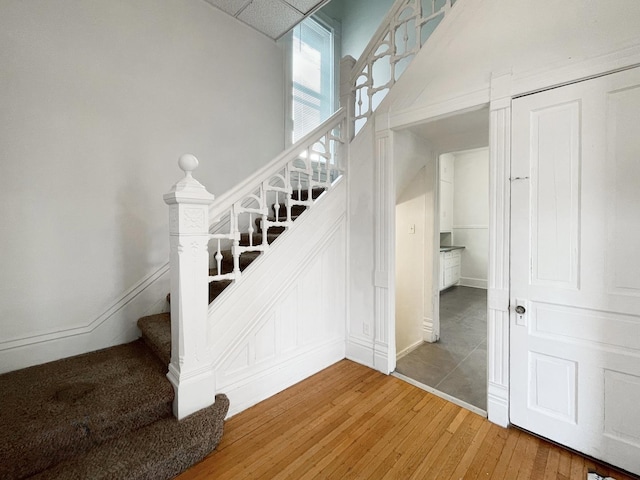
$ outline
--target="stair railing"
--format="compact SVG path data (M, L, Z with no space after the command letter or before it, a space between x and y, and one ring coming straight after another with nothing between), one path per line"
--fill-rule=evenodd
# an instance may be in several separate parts
M350 103L351 132L358 132L402 74L414 56L421 48L450 9L455 0L397 0L392 7L357 62L349 57L341 63L342 68L348 65L353 65L348 86L349 90L343 90L342 98Z
M312 192L317 186L328 190L334 181L343 174L345 167L341 154L345 139L344 131L345 115L342 108L321 125L293 145L256 173L216 199L211 206L209 214L212 229L217 231L209 236L214 242L214 271L208 281L236 280L241 277L239 258L242 253L255 251L263 252L269 249L268 230L273 227L289 227L292 223L291 211L293 206L300 205L309 207L313 204ZM233 257L233 271L222 273L223 252L230 250ZM223 225L226 232L220 232L218 226ZM273 205L273 217L268 213ZM256 226L262 231L257 233ZM282 214L281 207L285 210Z
M216 394L209 327L209 282L225 280L239 280L241 276L239 261L241 253L253 251L266 252L269 247L267 229L274 227L289 227L292 223L292 207L300 205L310 208L313 204L313 189L319 187L328 191L347 168L342 148L345 143L346 116L343 110L339 110L325 122L253 175L217 198L211 194L192 176L199 163L193 155L182 155L178 163L186 175L163 197L169 208L171 296L171 360L167 376L173 386L175 394L173 406L174 415L180 419L214 403ZM222 273L223 248L232 247L233 267L232 272ZM254 221L259 219L261 234L255 232ZM215 244L215 254L210 258L210 242ZM210 263L213 259L216 269L211 275ZM273 205L274 217L269 216L269 205Z

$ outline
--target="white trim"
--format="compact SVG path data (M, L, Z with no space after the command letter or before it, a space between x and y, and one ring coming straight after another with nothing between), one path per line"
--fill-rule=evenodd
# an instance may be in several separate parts
M488 279L482 279L466 277L461 277L459 283L460 286L482 289L488 289Z
M348 335L346 346L346 358L355 362L369 367L374 369L374 351L373 346L369 338L353 335Z
M407 355L422 345L425 342L422 340L420 340L396 353L396 361Z
M435 328L434 319L426 317L423 320L422 326L423 342L434 343L439 339L439 335Z
M233 383L218 385L219 390L224 391L230 400L230 408L226 418L233 416L330 366L345 358L345 346L343 338L318 346L311 350L290 358L283 362L271 366L266 371L262 371Z
M5 340L0 342L0 351L12 349L34 344L47 342L74 336L90 334L104 323L108 321L121 310L136 299L140 295L149 287L169 271L169 264L166 263L129 289L101 313L98 317L86 324L57 330L43 331L31 335ZM133 322L138 319L132 319Z

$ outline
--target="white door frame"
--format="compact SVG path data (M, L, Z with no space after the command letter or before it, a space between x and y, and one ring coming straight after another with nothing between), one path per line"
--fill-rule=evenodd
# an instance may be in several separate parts
M489 267L488 284L487 346L488 418L492 422L505 427L509 424L509 308L510 199L511 131L511 100L515 97L640 65L640 44L611 53L562 66L556 65L521 74L509 72L493 75L489 86L438 102L393 113L383 112L375 113L375 185L375 266L374 277L375 295L374 360L375 368L385 373L395 370L395 192L393 162L393 131L490 104L489 170L490 174Z

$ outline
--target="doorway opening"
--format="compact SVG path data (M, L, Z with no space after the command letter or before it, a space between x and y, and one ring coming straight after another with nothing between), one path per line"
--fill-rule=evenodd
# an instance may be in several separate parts
M438 395L481 414L487 414L487 301L489 210L489 110L482 108L419 125L394 133L394 154L396 170L396 346L397 355L396 375Z

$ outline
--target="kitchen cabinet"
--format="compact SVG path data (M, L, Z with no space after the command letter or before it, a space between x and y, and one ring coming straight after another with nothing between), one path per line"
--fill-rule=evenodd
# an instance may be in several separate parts
M461 269L461 248L457 248L449 251L440 251L440 265L439 278L440 290L443 290L456 284L460 281Z

